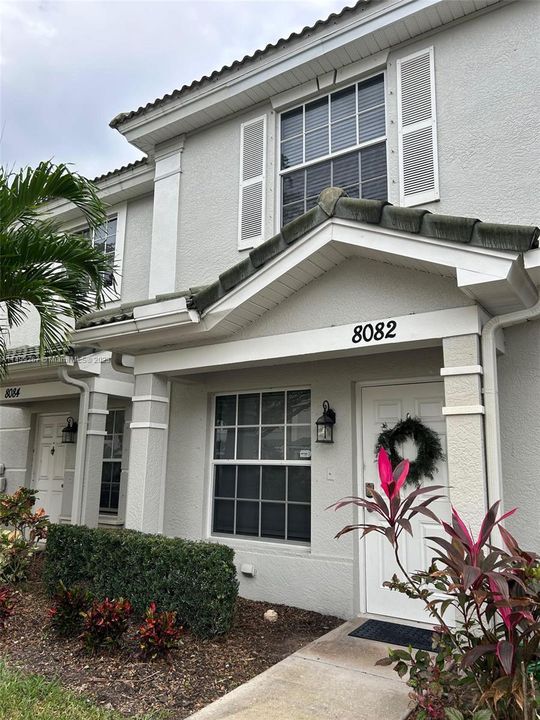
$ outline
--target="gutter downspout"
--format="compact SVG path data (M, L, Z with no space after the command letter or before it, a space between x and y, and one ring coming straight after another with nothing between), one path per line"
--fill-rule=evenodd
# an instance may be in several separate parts
M84 475L84 466L86 455L86 448L88 421L89 399L90 392L89 387L84 381L70 377L66 368L59 368L58 375L61 381L68 385L79 387L80 393L79 420L78 426L79 428L75 459L75 465L71 519L71 524L81 524L82 510Z
M500 430L499 399L496 350L496 334L499 329L531 321L540 318L540 299L536 288L536 301L532 306L510 313L493 317L485 325L482 331L481 340L483 371L483 387L485 414L484 424L485 432L488 507L497 501L503 501L502 484L502 463L500 443Z
M122 361L122 354L113 352L111 356L111 366L115 371L131 375L133 377L134 373L134 369L132 366L124 365Z

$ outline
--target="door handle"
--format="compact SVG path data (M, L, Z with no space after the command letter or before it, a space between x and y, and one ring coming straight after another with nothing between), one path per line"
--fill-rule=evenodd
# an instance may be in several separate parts
M53 457L55 453L55 447L54 444L51 448L50 453Z

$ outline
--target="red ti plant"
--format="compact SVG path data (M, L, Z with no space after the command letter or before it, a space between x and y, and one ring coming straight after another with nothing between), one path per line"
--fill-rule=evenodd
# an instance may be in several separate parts
M137 634L139 645L141 658L145 660L154 660L159 658L163 658L169 661L171 650L177 647L183 628L176 623L176 612L170 611L157 612L157 607L155 602L151 602L146 611L143 623L138 629Z
M345 526L336 537L355 530L361 531L363 537L372 532L383 533L391 544L404 580L393 577L387 586L425 603L427 611L438 623L434 644L439 665L456 672L456 683L465 688L466 705L458 710L484 709L500 720L532 720L540 703L535 688L538 682L540 631L540 564L537 554L522 550L515 539L500 523L516 511L514 509L497 518L499 503L495 503L486 513L476 538L453 507L451 523L439 518L428 506L442 496L435 494L442 486L421 487L402 499L400 493L407 475L408 464L405 460L393 470L385 451L381 449L378 460L381 488L387 500L374 490L370 499L355 497L344 498L332 506L335 510L352 504L378 514L383 524L363 523ZM430 537L435 555L431 568L408 573L400 558L400 537L403 532L413 533L411 519L418 514L425 515L442 525L447 537ZM390 656L381 662L388 664L396 661L396 670L402 675L409 671L418 695L426 690L417 683L422 674L415 670L416 658L402 651L390 651ZM505 547L499 548L491 544L491 534L497 526ZM446 622L445 615L450 607L454 608L455 625ZM429 497L418 501L427 492ZM424 718L436 717L425 713Z

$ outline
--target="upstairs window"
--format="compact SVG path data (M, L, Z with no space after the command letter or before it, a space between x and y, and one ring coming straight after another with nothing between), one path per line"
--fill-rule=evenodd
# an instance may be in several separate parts
M113 270L115 261L117 246L117 228L118 224L117 217L111 217L104 223L92 229L87 227L77 233L89 239L92 245L102 250L110 260L111 266L111 271L106 273L105 280L105 285L110 287L113 283L114 279L114 272Z
M319 193L328 186L342 187L351 197L387 200L387 192L385 94L384 75L380 74L369 79L312 101L281 115L281 190L282 226L315 206Z

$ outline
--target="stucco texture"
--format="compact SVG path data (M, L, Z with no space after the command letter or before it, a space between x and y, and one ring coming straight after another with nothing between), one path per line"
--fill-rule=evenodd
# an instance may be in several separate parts
M195 539L210 537L211 487L212 468L208 458L212 457L212 397L216 392L310 386L312 395L311 417L312 427L320 414L323 400L328 399L337 413L334 445L322 446L312 442L312 539L309 547L261 541L217 539L234 547L236 564L249 563L256 565L256 578L240 576L240 591L243 596L270 602L285 603L346 617L358 612L360 591L356 539L351 535L335 540L335 533L354 518L351 510L336 513L324 509L343 496L356 493L358 478L358 459L356 445L356 429L355 382L428 376L438 380L443 354L439 347L418 351L400 352L330 361L209 374L190 378L192 384L172 383L164 525L164 533ZM327 479L328 469L333 471L335 480Z
M455 279L392 265L365 258L352 257L303 287L234 337L245 338L291 332L401 315L416 312L428 312L447 308L471 305L472 301L456 288Z
M396 59L433 45L434 49L440 189L440 201L424 205L433 212L469 216L492 222L537 225L540 212L540 197L530 190L538 186L540 136L537 118L538 102L537 86L540 67L537 32L540 16L540 3L526 1L508 4L403 47L390 54L388 66L388 91L390 202L397 202L399 198L397 159Z
M504 499L505 509L518 508L516 514L507 521L508 527L527 548L538 552L540 548L540 464L538 458L538 450L540 446L540 320L504 330L506 351L499 359L499 393Z
M180 185L180 239L177 251L177 265L176 286L178 290L213 282L221 272L240 261L246 254L238 250L238 230L241 123L267 114L267 137L268 141L266 191L266 237L272 236L274 224L272 181L273 174L274 116L268 104L254 109L248 113L232 118L187 137L182 157L182 177Z
M128 202L127 209L121 295L124 303L148 297L148 290L153 207L153 195L148 195Z

